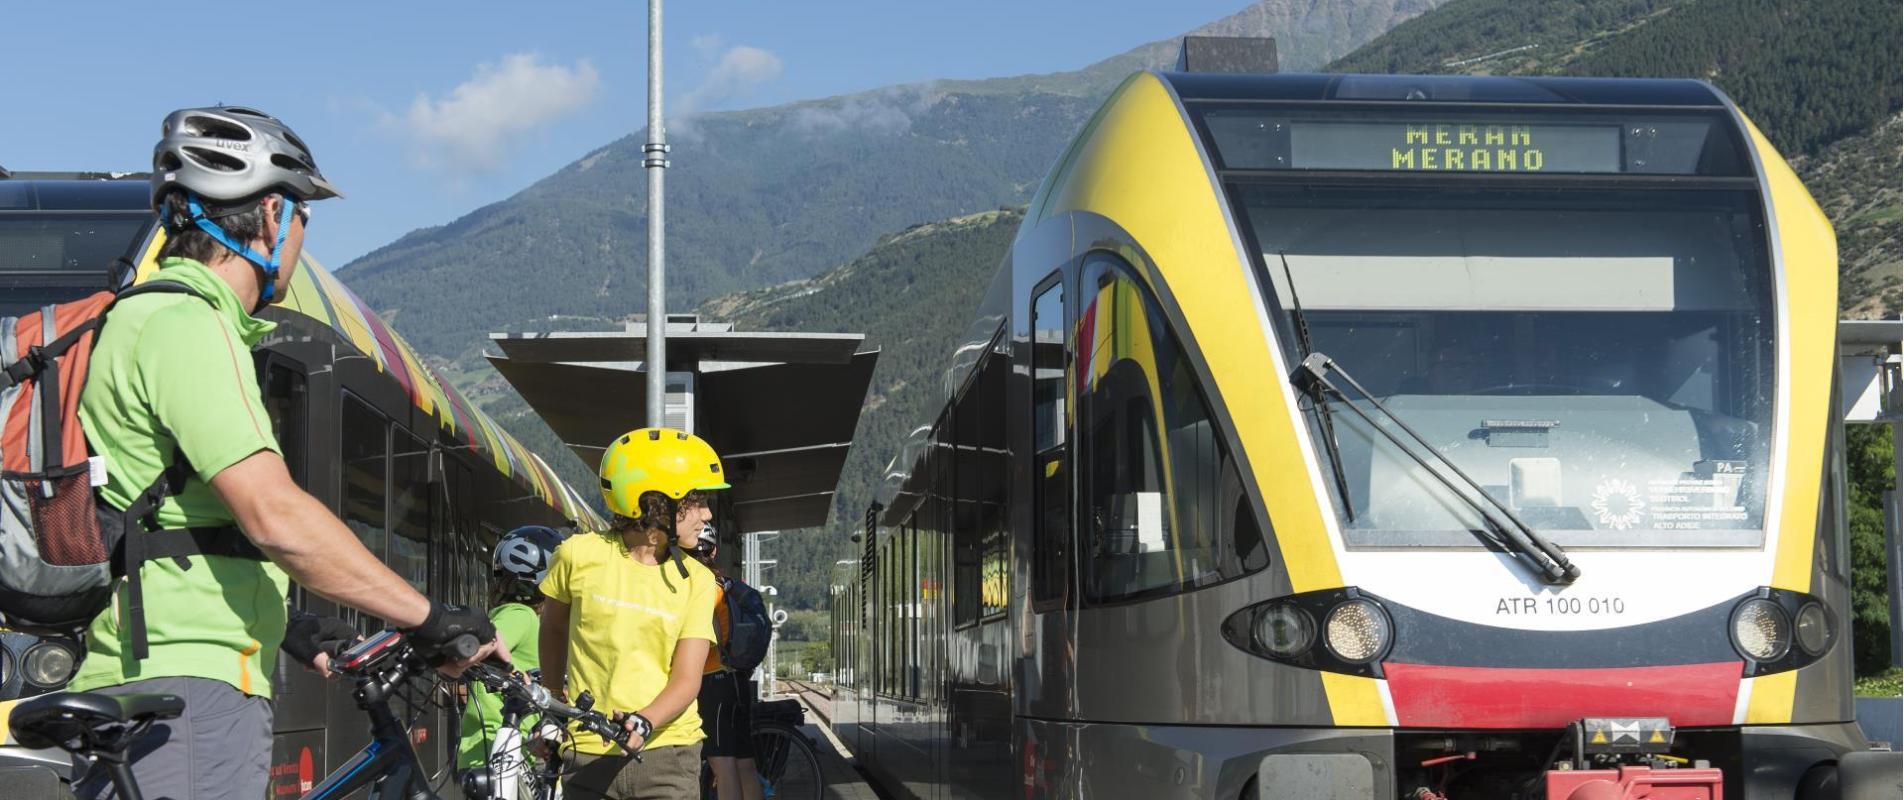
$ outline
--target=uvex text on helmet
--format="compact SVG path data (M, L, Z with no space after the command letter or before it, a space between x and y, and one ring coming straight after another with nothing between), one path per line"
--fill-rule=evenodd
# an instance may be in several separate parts
M177 189L192 192L211 202L225 204L250 200L274 191L287 193L299 200L310 201L342 196L320 172L305 142L282 122L258 110L237 106L180 109L168 115L162 126L162 136L154 150L151 182L153 207L160 210L164 195Z

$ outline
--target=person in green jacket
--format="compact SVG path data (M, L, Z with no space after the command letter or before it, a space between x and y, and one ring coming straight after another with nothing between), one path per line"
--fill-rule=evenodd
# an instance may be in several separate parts
M543 599L538 587L550 564L556 547L563 537L546 526L531 525L513 529L498 542L492 556L493 572L489 618L510 645L510 659L515 668L526 674L539 668L539 608ZM461 721L458 751L458 770L485 767L502 718L502 698L478 683L472 683L469 700Z

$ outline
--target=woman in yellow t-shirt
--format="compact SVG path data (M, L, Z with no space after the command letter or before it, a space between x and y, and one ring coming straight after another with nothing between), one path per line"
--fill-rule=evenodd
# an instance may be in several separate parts
M717 453L702 439L681 431L661 428L636 430L617 439L605 452L600 468L605 502L614 519L606 532L572 536L559 547L540 588L548 600L543 604L540 648L545 686L562 696L591 692L599 709L624 715L630 750L641 751L643 762L585 731L575 733L576 772L565 780L565 796L579 800L669 800L698 797L702 727L696 706L703 667L715 637L713 622L717 591L714 575L674 545L678 536L692 537L711 517L705 492L729 488Z

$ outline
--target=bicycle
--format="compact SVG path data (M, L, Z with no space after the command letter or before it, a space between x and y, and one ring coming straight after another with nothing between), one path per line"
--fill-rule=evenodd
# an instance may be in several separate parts
M525 770L527 745L519 727L525 718L538 717L537 726L546 730L552 721L573 722L611 741L624 745L628 734L624 727L608 720L606 729L597 723L605 717L592 711L593 697L587 690L578 695L573 706L563 703L543 686L489 664L477 664L465 672L465 679L478 682L503 697L502 717L484 767L465 771L461 783L465 797L472 800L561 800L560 779L564 773L562 749L553 741L563 734L560 727L544 738L554 743L546 757L538 759L535 769ZM640 762L640 753L634 753L635 761Z
M776 800L822 800L827 785L815 746L798 728L805 723L805 711L796 699L757 702L753 711L753 723L750 729L756 767L762 785L764 797ZM711 769L704 764L702 775L702 799L709 800L716 797Z
M397 631L387 629L350 647L333 660L333 670L354 680L356 705L370 717L372 741L299 799L332 800L369 786L369 800L415 800L438 797L417 757L409 735L389 704L410 681L435 673L430 655L417 650ZM172 694L107 695L64 691L35 698L13 708L9 720L17 741L29 748L57 747L106 770L121 800L144 800L126 757L130 745L154 723L178 717L184 710L184 699ZM551 709L559 716L573 710L575 722L609 739L624 743L623 729L598 712L563 707ZM463 635L444 648L444 655L469 658L480 647L473 637Z

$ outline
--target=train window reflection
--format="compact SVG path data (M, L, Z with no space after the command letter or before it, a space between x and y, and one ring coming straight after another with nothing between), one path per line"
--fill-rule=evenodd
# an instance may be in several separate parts
M1729 190L1536 190L1444 186L1382 189L1261 184L1237 188L1242 214L1249 218L1289 347L1299 348L1294 308L1301 305L1314 349L1333 358L1455 464L1561 546L1757 546L1761 542L1774 393L1776 343L1763 227L1753 193ZM1347 409L1337 409L1333 447L1321 439L1319 417L1310 416L1321 458L1338 458L1346 481L1347 508L1337 508L1349 545L1475 545L1473 512L1448 498L1431 477Z
M346 524L367 548L380 559L386 557L386 530L387 424L383 416L354 396L345 392L343 396L342 433L340 464L344 508L342 516ZM380 629L382 621L359 615L359 628L367 633Z
M1085 580L1087 599L1100 602L1163 594L1219 582L1259 565L1260 535L1252 524L1238 534L1238 509L1249 515L1235 467L1219 435L1193 369L1157 303L1122 261L1109 256L1098 256L1085 263L1076 333L1080 464L1088 535ZM1252 553L1250 567L1240 555Z
M391 532L389 563L394 570L420 592L427 593L428 558L431 518L431 486L429 482L429 451L422 441L400 429L395 438L392 459Z
M265 359L261 383L261 391L266 411L289 474L297 485L308 488L307 475L308 387L305 375L286 361L273 357ZM291 608L305 608L305 590L299 585L293 584L287 600Z
M105 273L116 258L124 256L150 222L150 213L134 214L36 214L0 217L0 272L48 272Z

